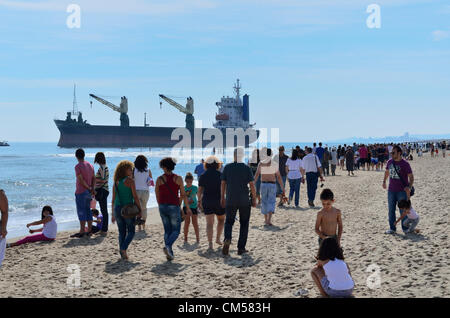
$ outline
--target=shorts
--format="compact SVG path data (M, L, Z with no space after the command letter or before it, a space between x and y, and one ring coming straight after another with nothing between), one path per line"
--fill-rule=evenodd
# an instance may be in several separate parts
M329 297L334 297L338 298L345 297L351 297L353 292L353 288L346 290L335 290L329 287L329 282L327 276L324 276L321 280L321 284L324 290Z
M372 158L371 161L373 164L377 164L378 163L378 159L376 158Z
M379 163L384 163L385 159L384 160L384 155L379 155L378 158Z
M191 208L192 214L194 215L198 215L198 211L197 208ZM185 215L186 213L186 207L183 207L183 211Z
M76 205L78 217L79 221L91 221L93 220L92 213L90 206L92 198L91 194L90 192L86 190L86 191L80 194L75 194L76 200Z
M203 211L205 215L210 215L214 214L219 216L224 215L225 215L225 209L220 206L220 204L216 206L203 206Z
M323 240L320 236L318 239L319 247L321 244L324 239ZM337 235L331 235L333 236L328 236L334 238L337 240Z

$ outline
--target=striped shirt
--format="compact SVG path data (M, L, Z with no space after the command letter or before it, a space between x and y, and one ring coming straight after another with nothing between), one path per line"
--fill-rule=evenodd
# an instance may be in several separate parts
M95 188L99 189L102 188L107 191L109 191L108 180L109 182L109 171L107 166L105 165L100 165L96 175L96 179L100 179L103 181L107 181L101 186Z

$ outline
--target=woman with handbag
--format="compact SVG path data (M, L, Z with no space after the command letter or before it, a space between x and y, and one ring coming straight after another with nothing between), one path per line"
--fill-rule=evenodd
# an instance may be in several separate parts
M180 233L182 218L182 212L180 208L181 201L184 201L186 208L186 216L192 216L192 212L189 206L188 198L185 193L183 178L173 173L176 163L172 158L168 157L162 159L159 164L164 173L157 179L155 187L155 192L160 214L164 228L164 238L165 246L163 250L168 260L170 261L174 259L172 247L174 243L177 239Z
M112 201L114 208L114 212L112 215L112 224L117 220L117 224L119 232L119 244L121 259L128 260L127 250L129 245L133 239L135 234L135 227L136 217L141 215L141 208L139 199L137 195L135 184L132 176L134 167L133 163L127 160L125 160L118 163L114 173L114 183Z

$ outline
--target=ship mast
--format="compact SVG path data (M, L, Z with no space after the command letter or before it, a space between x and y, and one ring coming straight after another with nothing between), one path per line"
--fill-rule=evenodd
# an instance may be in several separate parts
M78 110L76 96L76 84L74 84L74 88L73 105L73 109L72 114L75 116L79 115L78 114Z
M236 93L236 98L237 104L239 104L240 98L240 91L241 87L240 85L240 81L238 78L237 81L233 88L234 88L234 89Z

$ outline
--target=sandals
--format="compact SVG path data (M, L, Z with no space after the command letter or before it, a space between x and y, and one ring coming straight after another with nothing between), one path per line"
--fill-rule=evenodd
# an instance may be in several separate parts
M80 238L85 235L84 234L84 233L77 232L79 233L76 233L70 236L70 238Z

